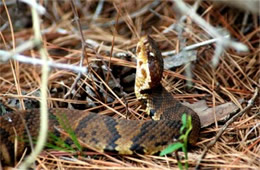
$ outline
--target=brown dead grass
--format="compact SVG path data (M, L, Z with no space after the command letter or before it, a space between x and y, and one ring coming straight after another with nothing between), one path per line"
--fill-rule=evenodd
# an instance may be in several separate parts
M110 75L107 82L107 72L100 68L104 65L102 60L111 65L115 78L126 82L123 78L132 74L135 66L134 60L123 58L110 57L112 41L114 45L113 52L126 52L134 53L134 49L139 37L146 34L152 35L159 43L160 48L164 51L178 49L179 43L176 30L165 34L161 32L170 25L177 22L176 14L172 7L172 2L161 2L153 8L154 12L147 11L143 14L133 17L129 16L134 13L139 14L144 5L149 5L152 1L126 1L122 2L116 1L105 1L102 11L96 20L91 20L99 1L82 2L76 1L76 7L79 13L85 39L92 39L101 45L94 50L87 47L83 65L91 68L90 74L82 76L75 89L74 95L70 95L68 99L62 99L71 86L77 74L67 70L52 69L49 76L49 96L48 101L49 107L67 107L71 105L79 109L88 109L95 112L99 112L117 117L126 117L125 100L114 86L113 80ZM260 37L259 16L250 14L243 33L241 31L244 12L224 6L214 7L209 2L202 2L199 9L201 16L214 26L221 26L230 32L232 36L249 47L250 51L246 53L238 53L231 49L227 50L221 57L218 65L214 70L210 64L214 51L215 45L208 45L197 49L197 61L192 63L193 84L192 88L187 88L186 83L187 78L184 73L184 66L165 71L163 83L176 95L179 100L193 102L204 99L212 107L231 101L241 108L246 104L240 105L239 99L249 100L253 95L254 87L259 86L260 67ZM256 169L260 167L260 123L259 114L260 110L258 97L252 109L245 114L231 125L220 138L214 147L210 149L206 157L202 162L202 167L213 168L228 168ZM137 155L133 156L123 156L107 153L85 152L79 155L59 151L45 150L37 159L37 169L77 168L92 169L173 169L178 167L174 156L166 157ZM81 48L81 38L76 25L73 21L74 15L68 1L49 1L44 5L48 11L48 15L42 16L42 28L44 39L44 45L48 51L50 59L57 62L78 65L80 60ZM32 100L39 100L38 94L41 77L40 67L12 61L0 65L0 96L1 102L6 104L14 99L19 99L19 104L15 107L27 108L26 102ZM18 7L14 4L7 6L9 13L1 6L2 23L8 23L13 26L13 31L8 26L0 31L0 49L7 50L15 49L13 43L18 46L33 36L29 8L25 10L26 6ZM201 130L201 135L196 147L190 148L189 155L189 166L194 167L198 158L206 144L212 139L224 123L217 123ZM182 36L187 39L186 46L209 39L205 32L190 22L185 26L190 32L184 32ZM124 90L128 88L126 99L129 107L127 117L133 119L144 119L139 104L135 98L132 89L123 85ZM34 57L39 57L37 50L28 50L22 54ZM116 24L106 27L106 23L117 18L118 16L120 24ZM96 105L84 106L91 101ZM8 14L11 19L10 24L7 19ZM125 75L116 74L124 71ZM13 36L16 41L11 41ZM92 93L88 93L90 88Z

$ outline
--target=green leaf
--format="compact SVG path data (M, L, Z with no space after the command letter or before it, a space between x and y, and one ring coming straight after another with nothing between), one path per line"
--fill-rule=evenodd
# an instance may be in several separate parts
M58 137L54 134L53 133L49 133L49 137L48 142L44 145L47 147L52 148L50 149L61 150L68 151L72 152L76 150L75 149L66 143L62 138Z
M182 126L180 130L180 133L183 134L183 132L186 126L187 122L187 117L186 113L183 113L182 118Z
M69 149L55 145L50 143L46 143L45 146L46 147L50 148L54 150L64 151L69 152L73 152L74 150L73 149Z
M175 143L171 145L170 145L166 148L160 152L160 156L164 156L165 155L173 152L183 147L183 143L178 142L176 143Z
M183 113L182 118L182 125L180 129L180 135L178 139L178 141L181 141L168 146L167 148L161 151L160 156L164 156L165 155L173 152L181 148L185 155L185 169L188 169L188 161L187 163L188 157L188 152L187 148L188 142L188 138L189 134L192 129L192 120L191 115L187 115L186 113ZM182 163L178 160L178 165L179 169L183 169Z
M177 163L180 170L183 170L183 167L181 162L179 160Z
M190 132L192 129L192 119L190 115L188 117L188 127L187 125L188 130L186 131Z
M186 138L185 134L184 134L180 136L179 139L181 141L182 141Z
M70 125L67 117L65 116L67 115L59 115L61 116L57 116L59 123L64 130L68 133L73 142L76 146L79 151L82 151L82 148L79 142L75 133L72 129Z

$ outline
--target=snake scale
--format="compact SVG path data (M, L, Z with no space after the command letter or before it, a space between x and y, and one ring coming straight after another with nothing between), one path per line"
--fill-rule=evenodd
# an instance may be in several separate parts
M135 92L137 99L141 101L146 107L146 112L153 119L147 120L138 120L116 119L109 116L77 110L56 108L49 109L49 132L54 132L56 136L61 136L60 130L54 127L60 127L58 120L57 122L58 117L67 116L69 125L75 133L78 139L83 145L90 146L99 151L115 151L121 154L132 154L136 153L149 154L153 154L158 152L177 139L180 135L179 130L181 126L181 117L183 113L191 115L193 128L189 136L189 143L194 144L198 138L200 127L200 120L197 114L191 109L183 105L174 98L171 93L167 92L160 82L163 74L163 59L156 43L150 36L145 36L140 39L136 47L137 64L135 86ZM32 137L38 136L39 122L40 117L38 108L32 110L18 111L10 113L0 117L0 154L2 162L10 163L14 161L14 157L19 157L24 151L27 146L28 149L28 142L24 142L28 137L24 123L26 124ZM16 141L18 142L18 147L14 147ZM65 142L70 143L68 136ZM18 140L15 141L16 136Z

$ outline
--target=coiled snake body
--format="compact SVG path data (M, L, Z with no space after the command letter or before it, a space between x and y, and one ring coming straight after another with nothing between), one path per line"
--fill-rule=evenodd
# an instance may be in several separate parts
M78 139L82 145L90 146L99 151L116 151L120 154L131 154L136 153L153 154L160 151L180 136L179 130L181 126L181 117L184 112L192 116L192 124L193 128L189 138L189 143L194 144L197 140L200 128L200 121L198 115L192 110L174 99L171 93L167 92L160 83L163 71L163 61L161 53L153 39L148 36L141 38L137 46L137 66L135 88L135 92L138 99L142 101L146 106L146 112L153 118L150 120L135 120L117 119L104 115L76 110L66 109L56 109L58 108L49 109L49 131L54 133L59 136L62 135L54 127L60 127L57 118L65 115L68 119L69 125L75 133ZM37 136L39 127L39 110L34 110L18 111L0 117L0 151L1 161L9 163L13 161L15 156L21 155L28 144L27 133L22 118L26 124L32 137ZM17 136L18 146L15 152L14 145Z

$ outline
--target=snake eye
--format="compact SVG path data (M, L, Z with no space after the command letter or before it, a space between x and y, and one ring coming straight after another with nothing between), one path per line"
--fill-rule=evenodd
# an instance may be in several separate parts
M149 56L155 57L155 54L154 53L150 51L149 54Z
M153 117L155 114L157 112L153 109L151 109L149 115L151 117Z

